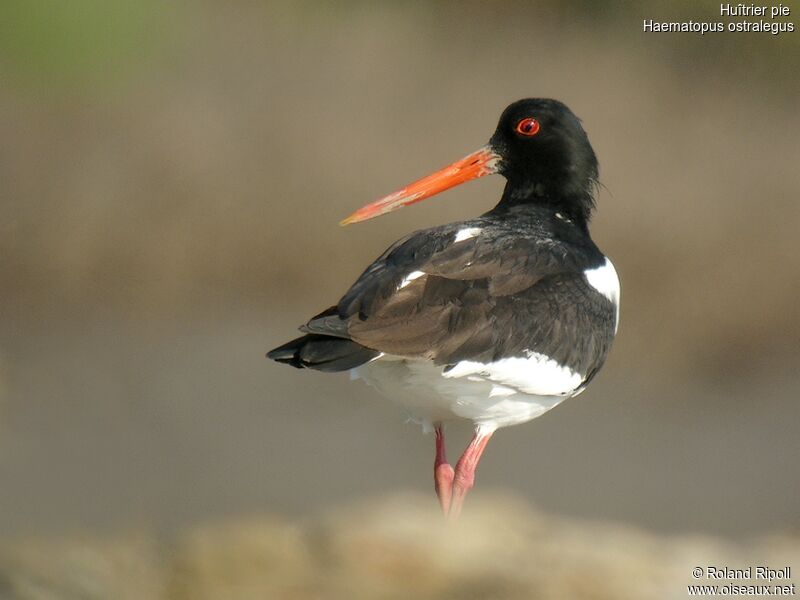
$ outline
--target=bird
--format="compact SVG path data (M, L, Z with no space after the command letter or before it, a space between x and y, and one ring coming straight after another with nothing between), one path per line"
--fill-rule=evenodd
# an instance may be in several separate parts
M599 185L597 158L579 118L562 102L544 97L515 101L504 110L488 143L469 155L357 210L340 223L346 225L371 219L425 199L460 184L494 173L507 179L502 196L494 208L475 218L420 230L401 238L370 264L337 303L299 327L303 335L268 352L268 358L301 369L348 373L401 405L426 432L435 432L434 486L443 514L456 520L474 483L476 468L493 433L500 428L528 422L583 391L605 363L618 328L620 285L615 267L593 241L588 230ZM447 461L444 427L455 420L471 423L474 435L454 467Z

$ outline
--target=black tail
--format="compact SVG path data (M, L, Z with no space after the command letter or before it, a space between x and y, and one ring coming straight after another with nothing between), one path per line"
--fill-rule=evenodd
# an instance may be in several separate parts
M358 366L378 356L379 352L367 348L349 339L316 334L310 334L298 338L276 348L268 353L267 357L278 362L288 364L297 368L309 368L326 372L335 372L348 370Z

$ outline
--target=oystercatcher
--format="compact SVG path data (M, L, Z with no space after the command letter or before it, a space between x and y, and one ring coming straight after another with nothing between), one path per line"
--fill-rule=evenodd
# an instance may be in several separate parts
M460 160L362 208L342 221L342 225L362 221L419 201L471 179L498 172L508 180L499 204L481 217L414 232L396 242L366 269L340 301L299 328L306 334L267 353L269 358L297 367L329 372L347 371L405 407L426 431L435 430L436 453L434 467L435 488L444 513L458 517L466 494L473 485L475 469L491 435L498 428L523 423L541 415L567 398L580 394L603 365L615 336L619 314L619 282L615 269L591 239L588 228L598 180L598 162L580 121L563 103L550 99L523 99L506 107L488 144ZM443 423L459 419L474 423L474 436L453 470L446 460Z

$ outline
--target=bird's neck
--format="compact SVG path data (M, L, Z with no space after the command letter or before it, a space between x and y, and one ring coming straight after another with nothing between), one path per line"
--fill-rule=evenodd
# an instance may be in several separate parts
M559 190L554 186L536 182L521 183L508 181L500 201L494 210L500 212L515 207L533 206L550 208L555 213L559 213L588 231L588 224L594 204L594 198L591 191L591 186L587 184L587 189L573 190Z

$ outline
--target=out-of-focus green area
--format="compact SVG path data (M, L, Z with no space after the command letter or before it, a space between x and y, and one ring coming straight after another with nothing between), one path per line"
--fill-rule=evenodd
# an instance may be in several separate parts
M88 85L96 91L100 88L127 82L133 70L164 50L162 45L175 28L171 20L172 12L161 3L145 0L134 2L127 0L77 0L67 3L50 0L7 0L0 8L0 44L3 72L8 81L22 88L57 95L69 91L81 94Z
M534 534L508 542L530 557L531 572L512 574L497 564L470 581L509 599L540 588L542 597L583 597L546 591L557 582L535 565L593 564L590 585L608 585L595 597L665 597L622 592L628 580L602 574L652 572L603 546L585 519L608 521L609 540L637 526L637 543L650 565L686 556L774 557L776 564L797 556L798 442L800 242L798 114L800 33L643 34L641 21L722 21L717 4L641 2L436 3L198 2L6 0L0 4L0 533L0 597L41 598L35 584L62 590L48 597L121 597L130 573L142 573L143 598L205 598L192 581L208 581L208 590L249 589L255 598L284 583L301 599L327 588L351 598L352 556L376 556L379 589L412 590L396 583L421 564L436 564L427 597L460 597L464 565L477 565L494 536L487 525L456 567L436 551L413 545L407 558L396 531L433 519L423 508L389 502L365 521L366 539L320 515L328 505L360 507L361 498L410 489L431 494L432 442L370 390L341 377L298 372L266 362L263 352L292 336L296 325L336 301L371 259L408 231L479 214L499 199L503 181L491 177L379 220L344 229L335 224L353 209L486 143L504 106L524 96L561 98L582 118L601 163L602 184L592 236L616 264L623 283L621 329L609 363L587 392L531 424L498 432L481 466L473 507L488 524L512 514ZM83 540L109 561L80 563L81 582L98 582L94 596L63 573L42 566L53 553L83 557ZM744 543L679 541L670 536L695 534L784 540L746 555ZM264 555L288 561L298 558L285 582L260 573ZM681 594L690 572L681 558L660 587ZM513 510L480 488L504 488L519 505L536 504L544 514ZM242 560L203 554L218 543ZM451 455L466 438L458 426L450 433ZM288 546L270 546L273 526Z

